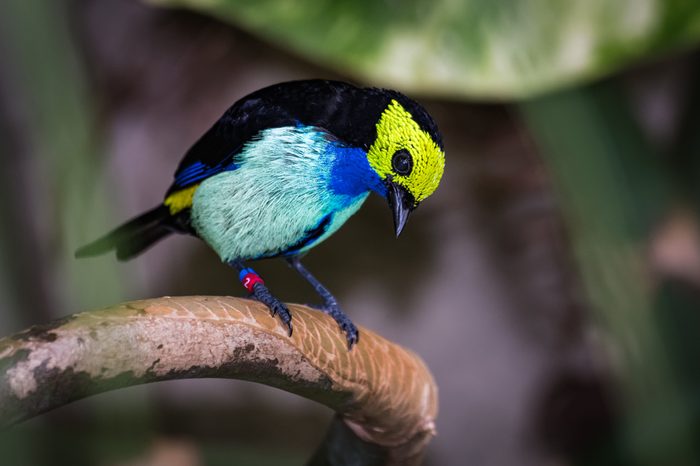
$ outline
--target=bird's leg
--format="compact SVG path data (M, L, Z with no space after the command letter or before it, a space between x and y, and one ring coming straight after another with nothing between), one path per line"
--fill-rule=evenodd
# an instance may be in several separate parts
M287 326L289 336L291 336L293 329L291 320L292 318L287 306L274 296L272 295L262 279L252 268L248 268L240 261L230 261L229 265L239 271L239 279L241 283L246 289L250 293L251 297L265 304L270 310L273 316L278 315L282 322Z
M352 349L353 345L357 343L359 339L359 334L357 328L351 320L340 308L335 297L301 264L299 256L294 256L287 259L288 264L293 268L314 288L318 295L322 298L324 303L321 310L329 315L335 320L346 335L349 349Z

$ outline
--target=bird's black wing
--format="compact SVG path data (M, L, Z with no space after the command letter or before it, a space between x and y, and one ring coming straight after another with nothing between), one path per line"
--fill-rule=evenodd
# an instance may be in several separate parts
M275 127L294 124L293 118L281 108L276 108L255 98L244 98L229 109L187 152L176 170L174 181L167 194L189 187L198 183L204 179L226 170L230 170L235 164L235 157L249 140L263 129L269 127ZM269 109L264 113L259 112L261 105Z

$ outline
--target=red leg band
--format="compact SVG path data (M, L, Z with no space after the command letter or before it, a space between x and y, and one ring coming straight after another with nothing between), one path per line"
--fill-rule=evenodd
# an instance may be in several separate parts
M241 280L241 282L246 289L249 293L253 293L255 284L260 283L264 285L264 282L260 276L254 272L251 271L244 275L244 276Z

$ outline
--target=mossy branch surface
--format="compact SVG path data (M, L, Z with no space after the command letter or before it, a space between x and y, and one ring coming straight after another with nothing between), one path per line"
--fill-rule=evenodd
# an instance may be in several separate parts
M358 444L366 445L374 459L371 464L418 464L427 444L434 435L434 422L437 412L437 390L430 372L416 355L366 329L361 329L360 342L349 352L344 337L333 320L322 313L303 306L289 305L294 317L294 335L288 338L285 328L259 303L239 298L199 296L155 299L131 302L99 310L80 313L48 325L36 326L0 341L0 426L7 426L78 399L109 390L161 380L208 377L242 379L270 385L322 403L338 412L338 420L317 455L338 456L335 460L325 457L326 464L343 464L343 452L358 451Z

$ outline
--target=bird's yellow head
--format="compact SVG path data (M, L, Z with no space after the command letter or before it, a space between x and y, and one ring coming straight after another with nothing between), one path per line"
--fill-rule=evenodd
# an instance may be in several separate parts
M387 198L393 211L397 237L401 231L410 212L422 201L433 193L437 188L444 172L445 156L436 129L422 127L413 115L396 100L392 99L382 114L376 126L377 137L368 150L367 157L370 165L387 185ZM433 128L432 120L422 110L422 118L427 118Z

